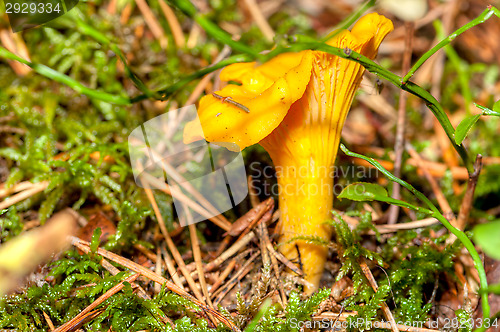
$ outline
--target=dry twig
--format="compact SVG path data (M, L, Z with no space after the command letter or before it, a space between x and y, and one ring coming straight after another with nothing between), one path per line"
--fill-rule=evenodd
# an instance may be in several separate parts
M399 178L401 177L401 170L404 148L404 138L406 123L406 107L408 94L405 90L400 90L396 139L394 148L396 157L394 163L394 175ZM405 73L409 71L411 63L412 48L414 29L414 22L407 22L405 25L405 51L403 54L402 72ZM396 205L391 205L389 212L388 223L393 224L397 222L399 211L399 207ZM392 197L395 199L400 199L400 184L394 181L393 186Z
M458 214L456 227L461 230L464 230L468 219L470 214L474 197L474 194L479 177L479 175L482 169L482 155L477 155L476 160L474 166L474 171L469 177L465 194Z

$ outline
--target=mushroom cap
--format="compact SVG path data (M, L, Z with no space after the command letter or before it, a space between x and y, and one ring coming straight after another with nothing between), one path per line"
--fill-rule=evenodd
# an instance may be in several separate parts
M321 51L307 51L284 53L259 66L254 62L233 64L223 69L220 75L220 80L228 82L232 81L240 84L229 84L215 94L221 97L230 97L230 102L213 95L207 95L202 98L198 110L198 119L187 124L184 131L184 140L186 144L203 138L210 142L225 146L232 150L241 150L262 140L280 125L294 103L302 97L310 80L315 54ZM384 38L393 28L392 22L380 14L372 13L361 18L350 31L344 30L337 34L326 43L337 48L342 45L373 59L377 53L378 47ZM248 113L236 104L244 105L249 111Z

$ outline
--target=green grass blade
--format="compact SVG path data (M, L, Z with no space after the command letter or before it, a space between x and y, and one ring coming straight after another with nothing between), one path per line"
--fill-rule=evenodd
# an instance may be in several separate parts
M414 65L410 70L403 78L401 82L406 83L423 64L426 61L439 50L450 43L458 36L469 29L486 21L493 15L500 17L500 11L496 8L491 6L487 6L489 7L481 13L477 18L471 21L465 25L461 27L444 39L431 49L424 54Z
M455 130L443 108L435 98L426 90L412 82L401 83L401 77L391 72L377 64L372 60L361 54L349 49L341 49L319 42L304 42L294 44L288 47L278 47L265 56L265 61L281 53L293 51L296 52L308 49L323 51L358 63L364 66L367 70L388 81L400 88L422 99L435 116L446 133L452 145L460 156L469 172L473 172L473 165L466 150L462 144L456 145L454 138Z
M61 73L51 68L44 65L30 62L12 53L6 49L0 46L0 58L2 58L17 61L26 65L33 69L33 70L39 74L55 81L66 85L78 92L92 98L119 105L127 105L131 104L130 98L126 97L114 95L101 91L88 88L81 83L68 76Z
M480 283L481 289L489 289L483 264L481 259L473 244L464 232L456 228L442 215L438 209L424 194L417 190L410 184L398 178L383 167L380 163L373 159L350 151L342 144L340 144L341 150L348 156L362 159L366 161L376 168L382 173L388 177L391 181L399 183L403 187L410 191L414 195L428 206L432 212L431 216L432 216L439 220L451 233L455 235L468 251L472 258L480 279ZM481 298L483 310L483 319L489 318L490 314L490 308L488 300L488 293L482 293ZM484 328L479 328L478 331L484 331Z
M208 34L221 43L230 47L234 50L246 54L251 55L255 58L259 59L260 57L259 53L255 50L248 46L240 42L233 40L231 36L225 31L204 16L198 13L194 5L188 0L172 0L171 3L183 12L187 16L191 18L197 22Z
M137 88L142 92L148 97L153 97L159 99L155 92L149 89L137 76L132 70L129 66L125 56L121 50L117 45L113 43L103 34L99 31L95 29L81 20L76 21L79 32L94 39L100 43L109 47L118 57L124 66L126 75L130 78Z

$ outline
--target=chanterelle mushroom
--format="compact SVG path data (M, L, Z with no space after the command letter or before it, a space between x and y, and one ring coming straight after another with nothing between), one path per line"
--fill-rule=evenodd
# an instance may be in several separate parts
M280 229L280 251L290 259L298 259L297 247L299 248L302 267L310 286L306 287L306 292L310 293L317 289L327 256L327 248L299 240L292 241L295 237L312 236L330 241L331 229L323 223L330 218L333 198L333 183L332 170L336 157L343 124L365 68L354 62L320 51L307 50L296 53L284 53L259 66L254 63L240 63L227 66L220 74L221 81L238 81L241 85L229 84L214 95L207 95L201 99L198 111L199 123L194 122L186 126L184 134L186 142L204 138L211 142L236 144L239 149L258 143L264 147L270 155L276 167L279 189L279 204L281 212ZM383 16L373 13L361 18L350 31L344 30L328 41L329 45L341 48L348 48L372 59L376 56L379 45L388 33L393 30L393 23ZM231 102L225 102L224 97L230 98ZM245 105L244 110L237 105Z

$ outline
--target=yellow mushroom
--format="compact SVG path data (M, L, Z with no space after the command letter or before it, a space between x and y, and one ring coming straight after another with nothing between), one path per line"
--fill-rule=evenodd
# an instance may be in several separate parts
M327 247L293 239L299 236L314 237L330 241L331 229L323 223L330 218L333 198L333 183L332 170L336 157L343 124L365 68L354 62L320 51L307 50L296 53L284 53L259 66L255 62L233 64L223 69L220 75L221 81L236 81L242 85L229 84L215 94L202 97L198 110L199 122L192 122L185 127L184 136L186 142L202 139L224 145L231 149L240 149L258 143L264 147L270 155L276 168L279 188L279 206L281 211L280 230L280 250L287 258L296 260L299 256L298 247L303 270L310 284L305 290L308 294L317 289L323 271L327 253ZM343 30L327 42L331 46L351 49L372 59L376 56L379 45L388 33L393 30L392 21L373 12L361 18L350 31Z

